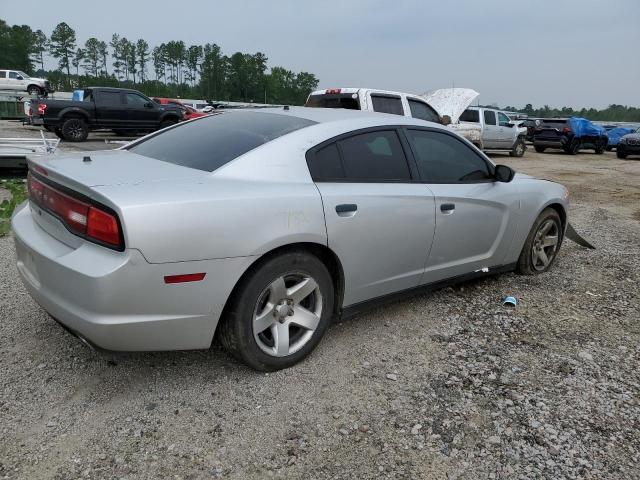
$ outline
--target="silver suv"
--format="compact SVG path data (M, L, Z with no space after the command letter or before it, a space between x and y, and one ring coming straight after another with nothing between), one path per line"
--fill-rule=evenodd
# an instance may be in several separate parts
M22 71L16 70L0 70L0 90L9 90L19 92L26 92L30 95L46 96L53 91L47 79L31 77Z

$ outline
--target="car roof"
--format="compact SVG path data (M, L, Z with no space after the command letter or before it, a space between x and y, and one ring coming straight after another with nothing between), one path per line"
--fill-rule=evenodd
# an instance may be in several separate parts
M302 118L318 123L325 123L359 119L378 120L381 125L403 124L428 125L441 127L441 125L436 123L424 121L416 118L398 115L351 109L327 108L303 107L280 107L276 108L270 108L242 109L234 110L234 112L250 111L253 112L277 114L297 117Z

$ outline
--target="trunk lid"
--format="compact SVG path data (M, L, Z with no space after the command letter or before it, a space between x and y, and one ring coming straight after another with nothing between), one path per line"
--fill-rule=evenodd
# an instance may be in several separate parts
M438 114L442 117L446 115L451 118L451 123L457 123L460 116L480 94L476 91L469 88L444 88L428 92L422 95L429 105L435 109Z
M180 166L140 155L124 150L115 150L83 152L66 155L57 155L41 157L28 157L29 169L42 174L41 168L47 172L46 177L53 181L90 196L87 192L99 186L132 185L142 183L189 178L199 178L206 176L208 172Z

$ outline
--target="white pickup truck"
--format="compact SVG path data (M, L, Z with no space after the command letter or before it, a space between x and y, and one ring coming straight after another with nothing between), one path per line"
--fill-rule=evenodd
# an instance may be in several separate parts
M520 157L524 155L526 148L524 130L520 128L517 121L512 121L504 112L494 109L479 107L469 107L460 115L459 123L450 126L467 138L484 151L508 151L511 156ZM470 133L475 130L474 134Z
M479 94L473 90L464 88L440 89L421 95L392 91L364 88L333 88L311 92L305 105L306 107L341 108L372 111L406 116L447 125L458 121L458 117Z
M48 94L54 92L49 83L50 82L43 78L30 77L24 72L17 70L10 70L0 69L0 90L7 90L17 92L25 92L31 95L47 96Z

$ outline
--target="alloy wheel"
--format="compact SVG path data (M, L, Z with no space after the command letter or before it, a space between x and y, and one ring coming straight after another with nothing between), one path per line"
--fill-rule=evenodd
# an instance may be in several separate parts
M559 231L558 224L552 219L548 219L541 224L535 235L532 247L532 265L535 270L542 271L546 269L552 262L558 250L559 238Z
M253 330L254 338L259 348L268 355L282 357L290 355L301 349L311 338L319 324L322 313L323 301L318 283L311 276L301 273L288 273L273 280L263 291L258 298L253 317Z

